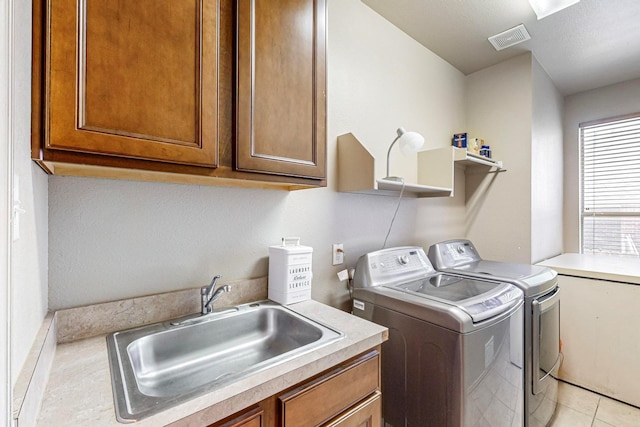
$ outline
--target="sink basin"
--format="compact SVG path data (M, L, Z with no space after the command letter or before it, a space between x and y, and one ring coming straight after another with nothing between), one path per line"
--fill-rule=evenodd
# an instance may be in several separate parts
M210 391L313 350L343 337L342 333L294 312L269 300L256 303L241 305L223 312L159 323L110 334L107 341L117 419L121 422L133 422Z

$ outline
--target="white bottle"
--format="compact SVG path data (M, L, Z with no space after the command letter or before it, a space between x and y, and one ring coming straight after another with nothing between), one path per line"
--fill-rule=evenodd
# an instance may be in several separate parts
M468 143L467 148L468 151L476 155L479 155L480 149L480 142L478 138L471 138Z

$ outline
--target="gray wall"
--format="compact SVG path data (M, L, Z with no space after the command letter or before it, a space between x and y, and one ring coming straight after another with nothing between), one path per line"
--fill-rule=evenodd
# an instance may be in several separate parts
M12 242L11 269L11 358L13 384L47 312L48 292L47 267L48 248L47 177L41 169L30 160L30 124L31 23L31 1L13 2L13 39L12 75L11 88L12 92L11 107L12 122L11 135L13 146L13 160L14 176L18 181L21 206L26 212L19 217L20 231L20 239Z
M527 263L531 260L531 144L532 122L532 58L530 54L525 54L467 76L467 127L471 136L483 138L492 148L494 158L502 160L507 171L486 176L475 176L467 182L467 187L478 186L474 193L467 199L466 236L475 243L483 258Z
M531 160L531 263L536 263L548 258L561 254L563 250L563 130L562 126L564 99L544 70L534 57L532 62L533 72L532 90L533 94Z
M49 308L56 309L204 285L213 274L221 274L228 280L267 276L268 245L278 244L282 236L300 236L303 244L313 247L313 298L338 307L347 308L348 292L335 275L342 268L354 266L359 254L381 248L398 200L394 198L336 193L336 137L352 131L376 158L376 174L382 177L387 149L399 126L424 133L430 148L450 144L450 136L464 126L464 76L357 0L329 1L328 80L328 159L329 187L291 192L51 176L49 199ZM435 204L412 199L403 199L387 246L416 243L417 207ZM394 150L392 166L408 179L417 175L417 158L407 158ZM331 265L331 243L344 243L346 265L335 267ZM446 217L449 206L460 202L447 199L437 209L437 218ZM439 233L447 234L445 226Z
M10 127L9 119L11 110L10 106L11 102L6 85L9 80L8 67L2 66L0 70L0 172L0 203L3 221L2 227L0 227L0 272L9 272L10 262L9 256L11 238L8 227L12 209L10 202L11 195L10 184L13 173L12 169ZM9 312L10 308L9 301L10 289L9 274L1 274L0 280L0 318L4 326L0 330L0 384L4 385L0 390L0 414L4 414L0 420L0 426L10 426L11 388L13 384L10 363L10 335L9 331L10 321ZM2 37L0 41L0 64L10 64L10 39ZM11 34L10 30L8 8L0 8L0 34Z
M544 70L533 56L528 53L467 76L467 126L470 136L484 138L486 143L490 144L495 158L503 161L507 171L486 176L467 176L466 235L476 244L483 258L525 263L534 263L561 253L563 244L562 237L562 111L563 99Z
M281 236L300 236L303 244L314 248L314 298L338 306L346 302L347 293L334 274L340 269L331 265L331 243L345 243L346 261L353 264L356 255L381 245L395 206L395 199L339 194L321 189L295 192L271 191L63 177L52 177L50 181L50 309L56 309L205 285L214 274L221 274L225 280L266 276L268 263L268 246L280 243ZM392 244L411 240L414 221L413 200L401 205L398 222L391 235Z
M579 144L578 125L583 122L640 112L640 79L629 81L565 97L564 116L564 210L564 228L565 252L580 253L579 192Z

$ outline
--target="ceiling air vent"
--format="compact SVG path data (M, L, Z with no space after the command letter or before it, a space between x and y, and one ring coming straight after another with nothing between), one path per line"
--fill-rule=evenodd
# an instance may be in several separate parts
M496 35L487 38L497 51L507 48L525 41L531 39L531 37L523 24L517 26Z

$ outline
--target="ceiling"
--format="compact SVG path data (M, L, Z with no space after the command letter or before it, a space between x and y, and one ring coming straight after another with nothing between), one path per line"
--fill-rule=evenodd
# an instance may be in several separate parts
M537 19L527 0L361 0L367 5L433 52L467 75L526 52L531 51L553 81L560 92L567 95L633 79L640 78L640 0L585 0L541 20ZM520 24L524 24L531 36L530 40L500 51L495 50L487 38Z

